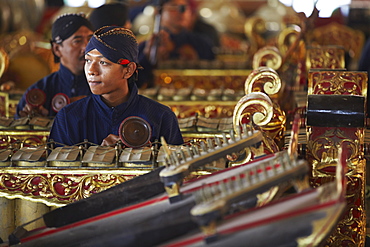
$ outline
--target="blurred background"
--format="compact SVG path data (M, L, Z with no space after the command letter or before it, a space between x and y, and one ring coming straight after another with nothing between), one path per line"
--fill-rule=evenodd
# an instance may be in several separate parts
M225 55L237 56L242 57L243 61L228 65L228 68L251 68L250 59L258 49L266 45L288 25L295 24L299 26L303 15L311 22L310 28L316 28L334 22L359 30L364 34L366 40L370 35L370 1L366 0L193 0L196 4L199 17L216 28L220 38L220 43L217 49L217 54L224 56L223 62L227 59ZM101 0L0 0L0 46L6 56L6 62L1 63L0 73L5 73L1 76L0 85L6 82L13 82L18 90L24 90L40 78L56 70L58 65L54 64L49 44L51 24L57 16L64 13L83 12L88 16L94 8L98 7L105 3L120 2L129 5L132 28L139 41L144 40L153 30L155 8L160 0L123 0L119 1ZM253 21L253 30L248 30L246 23ZM13 84L7 83L0 91L5 89ZM258 24L255 20L262 20ZM352 68L357 68L355 63Z

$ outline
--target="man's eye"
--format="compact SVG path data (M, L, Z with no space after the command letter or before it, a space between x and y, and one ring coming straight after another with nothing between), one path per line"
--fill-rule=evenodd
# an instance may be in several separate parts
M108 63L104 61L100 61L100 64L105 65L109 64Z

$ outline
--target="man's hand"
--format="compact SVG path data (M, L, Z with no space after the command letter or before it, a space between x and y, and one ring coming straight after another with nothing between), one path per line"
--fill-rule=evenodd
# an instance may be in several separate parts
M48 115L49 111L45 108L42 105L38 107L34 107L28 104L26 104L23 109L19 112L19 114L21 117L34 116L39 116L46 117Z
M120 139L119 136L112 134L110 134L102 141L101 146L110 146L116 144L119 140Z
M195 60L199 59L198 55L196 51L193 47L188 44L186 44L182 46L178 49L179 52L179 56L180 60Z
M168 59L170 54L173 50L174 48L174 44L172 41L168 32L164 30L161 30L158 34L152 35L150 39L147 42L143 51L144 54L150 59L150 55L151 49L155 49L154 48L153 46L157 45L157 61L161 61L166 60Z

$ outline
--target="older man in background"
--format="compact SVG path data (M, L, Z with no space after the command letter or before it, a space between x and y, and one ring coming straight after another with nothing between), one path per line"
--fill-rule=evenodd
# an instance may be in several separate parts
M93 33L93 27L83 14L64 14L57 18L52 27L52 35L51 44L55 62L60 64L59 70L41 79L29 87L24 94L18 104L15 118L24 117L32 115L54 117L59 110L61 106L91 94L91 92L84 73L84 65L85 61L84 56L86 46Z

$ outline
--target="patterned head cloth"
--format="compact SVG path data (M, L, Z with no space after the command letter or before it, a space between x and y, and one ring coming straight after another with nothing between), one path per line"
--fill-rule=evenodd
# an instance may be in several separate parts
M131 62L135 62L138 66L138 68L142 68L138 63L138 43L134 35L131 30L122 27L110 26L105 26L95 31L87 46L85 50L85 54L94 49L96 49L106 58L112 62L120 64L125 66Z
M93 30L91 23L86 19L84 14L83 13L75 14L77 13L74 13L70 14L64 14L58 17L53 24L52 29L52 39L51 41L56 43L59 44L74 34L81 26L85 26L91 30Z

